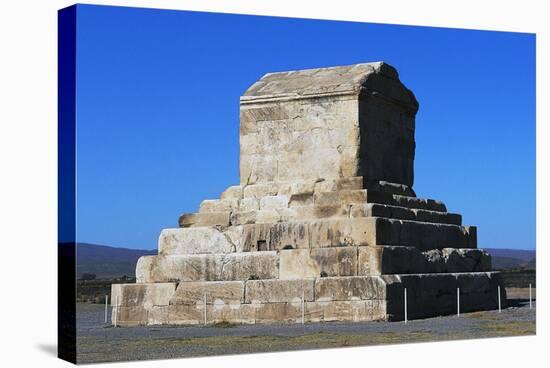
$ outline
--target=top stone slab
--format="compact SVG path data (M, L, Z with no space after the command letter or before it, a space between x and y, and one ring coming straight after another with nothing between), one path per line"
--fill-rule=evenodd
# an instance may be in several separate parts
M250 87L240 99L241 103L254 102L258 100L310 98L323 96L344 95L357 95L364 91L380 89L382 83L376 80L376 77L396 81L403 90L394 87L384 91L388 96L407 104L416 110L418 105L413 93L405 88L399 81L399 77L396 69L384 62L372 62L351 65L291 71L268 73Z

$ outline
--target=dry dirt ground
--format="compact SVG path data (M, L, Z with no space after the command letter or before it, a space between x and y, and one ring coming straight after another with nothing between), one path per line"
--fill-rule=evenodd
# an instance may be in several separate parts
M77 310L77 341L78 363L89 363L113 361L160 359L215 355L326 348L450 340L527 335L534 335L536 331L536 304L534 300L530 309L528 300L529 294L528 289L507 289L510 307L499 312L489 311L461 314L460 318L449 316L402 322L328 323L285 325L230 325L183 327L155 326L116 328L104 323L104 306L96 304L79 304ZM534 299L535 289L532 293Z

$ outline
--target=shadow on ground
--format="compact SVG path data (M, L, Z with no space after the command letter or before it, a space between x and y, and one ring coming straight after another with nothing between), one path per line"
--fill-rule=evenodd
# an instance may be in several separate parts
M57 345L55 344L38 344L36 347L40 350L50 355L52 355L55 357L57 357L58 351Z

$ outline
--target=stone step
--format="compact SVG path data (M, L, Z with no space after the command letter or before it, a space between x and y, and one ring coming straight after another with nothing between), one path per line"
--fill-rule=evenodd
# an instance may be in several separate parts
M222 212L214 212L192 213L186 213L181 215L178 220L178 225L181 227L209 226L229 227L231 224L230 220L232 211L224 211Z
M325 192L341 190L349 190L368 189L393 194L416 197L414 191L409 187L405 185L383 181L370 181L366 178L362 176L352 176L354 177L334 178L330 178L318 180L283 182L265 182L256 184L244 185L234 185L229 187L221 193L220 199L239 200L245 198L254 198L258 199L265 196L283 195L287 196L318 192Z
M162 282L218 281L243 281L251 279L275 279L316 278L346 276L360 276L390 274L490 271L491 267L490 256L482 250L449 248L421 252L417 247L395 246L337 246L339 247L296 249L283 249L279 251L269 251L216 254L198 254L146 256L139 258L136 269L136 279L141 283Z
M136 279L138 283L148 283L155 282L159 283L195 281L242 281L250 279L275 279L279 277L279 254L275 251L234 253L220 254L198 254L143 256L139 258L136 267Z
M291 280L250 280L246 281L158 283L136 284L116 284L112 286L111 301L119 303L113 306L113 318L115 314L119 325L170 324L211 324L220 322L241 323L271 323L278 322L297 323L304 322L337 321L400 320L404 318L404 288L407 288L407 310L409 319L421 318L456 313L456 295L459 287L461 296L461 312L498 308L497 287L501 286L501 304L506 308L506 294L499 272L476 272L474 273L425 274L331 277L313 279L299 278Z
M473 249L477 248L477 228L474 226L463 226L448 224L389 219L387 218L374 217L375 225L375 230L370 232L375 234L375 240L371 240L369 244L380 245L400 245L404 244L415 247L423 251L434 249L453 248L469 248Z
M328 196L321 196L319 201L314 205L313 195L296 197L274 196L261 198L259 206L246 207L245 211L240 210L221 212L205 212L180 215L179 226L184 227L211 226L227 227L233 225L241 225L259 223L271 223L295 221L302 221L329 218L383 217L415 221L451 224L460 225L462 220L461 215L439 211L375 203L329 204L324 199ZM363 198L364 191L353 191L356 193L350 197L351 200Z
M332 219L312 221L308 223L309 248L349 245L407 245L416 247L421 250L452 248L477 248L476 227L402 220L398 220L378 217L367 217L363 218L341 219Z
M417 247L399 246L376 246L372 247L360 247L358 251L358 275L402 274L421 273L446 273L469 272L484 272L491 271L491 257L486 251L479 249L448 248L431 250L422 252Z
M351 204L374 203L440 212L446 212L446 207L442 202L430 199L423 199L412 196L394 194L378 190L366 189L340 189L332 191L307 191L296 193L281 194L275 191L263 191L261 195L241 198L227 198L225 195L223 199L205 200L201 202L198 214L207 214L212 213L223 217L219 219L220 223L226 224L227 213L236 212L245 212L257 210L276 211L294 207L315 205L320 206L346 206ZM180 224L193 224L199 221L201 217L193 218L189 213L184 219L180 218Z
M326 206L329 205L348 204L375 203L417 209L442 212L447 212L446 206L442 202L431 199L425 199L409 196L398 195L372 190L360 189L362 190L343 190L328 192L317 193L313 194L313 200L316 205ZM292 202L292 198L289 200Z
M448 248L423 252L414 247L398 246L370 246L362 247L349 246L343 247L285 250L280 251L279 279L290 279L296 277L308 278L313 277L358 276L394 274L427 273L471 272L485 272L491 270L491 258L486 251L475 249L464 249Z
M407 303L408 319L414 319L453 314L457 313L457 291L460 291L460 313L498 308L498 287L500 287L501 308L506 308L507 304L505 287L499 272L481 272L483 273L418 274L383 276L388 284L386 291L387 300L386 309L388 320L404 320L404 288L407 288ZM391 278L394 282L390 283Z
M458 225L462 225L462 216L459 214L445 212L411 208L373 203L366 203L364 204L354 204L350 206L349 214L351 218L362 217L380 217L405 220L424 222L449 224Z
M225 229L209 227L197 227L170 229L163 230L159 239L159 254L190 254L240 252L276 250L287 248L318 248L351 245L404 245L413 246L423 251L432 249L455 248L476 248L477 244L476 227L395 219L380 217L359 217L355 218L333 218L305 221L295 221L272 223L260 223L231 226Z

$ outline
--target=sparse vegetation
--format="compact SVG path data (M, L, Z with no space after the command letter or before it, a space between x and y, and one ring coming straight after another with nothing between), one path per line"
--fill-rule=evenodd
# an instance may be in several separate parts
M78 303L98 303L102 304L105 303L105 296L111 294L111 285L119 283L128 283L135 282L135 278L131 278L125 276L115 279L106 279L102 280L98 279L90 279L86 280L82 279L77 280L77 291L76 298Z

